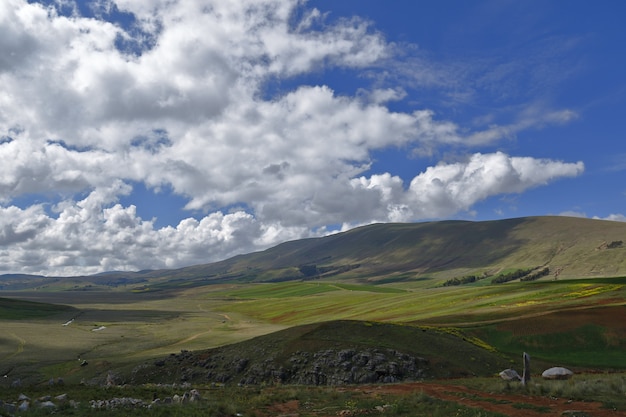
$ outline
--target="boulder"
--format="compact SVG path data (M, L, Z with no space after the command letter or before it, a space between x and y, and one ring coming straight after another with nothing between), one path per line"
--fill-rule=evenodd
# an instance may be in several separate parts
M559 380L568 379L573 376L573 372L567 368L561 367L553 367L546 370L541 374L544 379L555 380Z
M49 409L55 409L56 407L56 406L53 402L49 401L43 401L45 402L41 402L39 405L40 408Z
M198 390L196 389L192 389L190 392L190 401L192 402L196 402L201 400L201 396Z
M7 413L11 415L15 414L17 407L15 404L9 403L4 403L3 402L2 407Z
M30 403L26 400L25 400L21 402L17 409L19 412L25 412L29 410Z
M516 371L512 369L506 369L499 373L499 376L504 380L509 381L516 380L520 380L522 379Z

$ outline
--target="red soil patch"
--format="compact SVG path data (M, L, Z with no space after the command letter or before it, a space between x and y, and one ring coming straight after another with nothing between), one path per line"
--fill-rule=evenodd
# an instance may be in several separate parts
M583 402L564 399L514 394L501 394L489 393L471 389L463 386L429 383L410 383L375 387L371 391L376 393L405 394L420 392L433 397L448 401L456 402L465 406L500 413L511 417L546 416L560 416L569 411L575 411L582 415L586 415L594 417L607 417L626 416L626 413L602 408L602 404L597 402ZM516 408L515 405L532 405L532 408Z
M566 399L516 394L502 394L490 393L472 389L463 386L423 382L371 386L344 387L337 390L355 392L378 397L382 394L393 395L408 395L418 393L423 393L431 397L460 404L466 407L497 413L512 417L580 416L597 417L613 417L626 416L626 412L607 409L599 402L588 402L574 401ZM265 412L257 411L256 416L300 417L300 403L296 400L272 405ZM308 410L306 415L316 415L320 417L366 415L383 415L385 410L370 410L352 410L314 411Z
M287 402L272 405L268 411L270 416L291 417L299 417L299 401L295 400L292 400Z
M537 317L527 318L522 318L512 321L501 322L498 326L498 330L508 331L512 331L514 336L545 334L550 333L571 331L583 325L593 324L610 329L615 333L622 335L626 335L626 306L621 306L599 307L572 309L542 314L539 321Z

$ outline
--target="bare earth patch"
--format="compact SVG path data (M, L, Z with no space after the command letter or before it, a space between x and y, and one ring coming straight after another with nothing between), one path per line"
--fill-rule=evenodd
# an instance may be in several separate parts
M551 416L584 415L595 417L605 417L626 416L626 413L602 408L602 404L598 402L583 402L564 399L512 394L501 394L489 393L471 389L463 386L429 383L409 383L370 387L371 393L406 394L420 392L433 397L448 401L453 401L468 407L481 409L502 414L513 417L536 416ZM367 390L367 388L355 388L355 390L362 389Z
M400 396L421 393L431 397L446 401L457 403L466 407L500 414L512 417L540 417L552 416L575 417L613 417L626 416L626 412L607 409L599 402L590 402L574 401L562 398L558 398L516 394L502 394L490 393L472 389L464 386L425 382L410 383L343 387L337 388L338 391L358 393L366 396L377 397L384 395ZM371 415L384 415L384 408L368 410L343 410L333 407L323 408L315 410L301 408L302 404L297 399L281 403L277 403L270 406L264 411L258 410L255 415L261 417L277 416L282 417L316 416L321 417Z

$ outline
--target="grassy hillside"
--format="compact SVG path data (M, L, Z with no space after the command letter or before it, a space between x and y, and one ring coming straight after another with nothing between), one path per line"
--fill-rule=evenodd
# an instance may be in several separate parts
M557 217L541 217L489 222L445 222L373 225L322 238L294 241L257 253L243 255L221 262L168 271L117 272L88 277L55 278L35 277L36 290L25 291L29 277L5 276L4 281L20 291L0 291L1 296L68 306L73 309L13 300L0 302L0 370L28 375L34 380L62 375L72 382L104 375L112 368L133 366L138 362L184 350L197 351L228 345L296 326L340 321L346 323L361 321L398 325L397 330L425 326L456 329L467 338L479 338L505 355L516 357L525 350L546 363L587 367L625 369L626 364L620 355L625 347L626 330L620 321L606 321L610 314L623 318L626 290L626 250L620 242L626 237L626 223ZM492 283L497 278L540 267L563 271L556 281L552 273L535 281L515 280L501 284ZM478 275L478 279L461 285L443 286L448 280ZM409 338L397 334L387 339L400 343L392 349L412 351L402 343ZM89 360L89 367L81 367L77 358ZM610 313L594 315L591 310Z
M25 289L91 291L100 289L147 291L188 288L218 283L276 282L326 279L383 284L397 282L417 282L433 278L448 279L470 274L493 276L503 272L519 269L548 268L550 277L558 270L561 278L600 277L626 275L626 223L566 217L530 217L486 222L451 221L399 224L375 224L324 237L287 242L264 251L237 256L223 261L171 270L149 270L137 272L111 272L85 277L31 277L19 275L0 276L0 290L14 290Z
M132 382L158 381L172 383L188 382L201 383L215 382L236 384L287 383L322 385L334 385L381 382L463 376L493 375L510 364L506 358L485 347L477 338L474 344L455 332L432 328L361 321L333 321L294 327L228 346L209 350L190 352L184 351L136 368L132 374Z
M67 306L21 300L2 298L0 298L0 320L26 320L51 316L60 314L61 313L70 313L76 310L71 307Z
M225 261L204 265L199 265L165 273L163 277L201 282L277 282L293 280L329 279L384 283L403 281L412 281L434 277L451 277L472 273L494 275L510 269L549 267L551 276L558 270L561 278L598 277L626 275L626 232L626 223L566 217L532 217L486 222L450 221L407 224L375 224L325 237L287 242L264 251L235 257Z

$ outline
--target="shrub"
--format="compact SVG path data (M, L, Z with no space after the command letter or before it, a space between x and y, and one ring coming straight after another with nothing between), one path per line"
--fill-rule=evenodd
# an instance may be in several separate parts
M454 286L471 283L475 282L483 278L475 275L468 275L461 278L453 278L444 282L443 286Z
M503 283L515 280L523 277L531 273L535 268L530 268L526 269L518 269L515 271L504 274L499 275L492 280L492 283L496 284L499 283Z
M549 275L550 271L550 270L547 266L539 271L533 273L525 276L520 279L520 281L533 281L538 279L544 276Z

